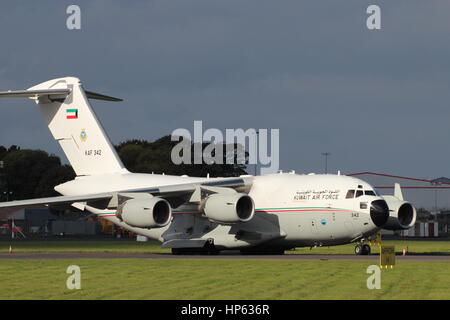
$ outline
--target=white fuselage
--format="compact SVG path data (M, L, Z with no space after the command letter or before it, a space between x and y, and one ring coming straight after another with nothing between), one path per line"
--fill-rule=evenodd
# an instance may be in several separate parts
M219 224L204 217L195 204L185 204L173 209L173 219L167 227L151 229L130 227L116 218L114 210L101 210L86 205L85 209L131 231L163 242L175 239L213 239L216 246L226 249L242 248L265 243L286 247L333 245L348 243L375 233L380 229L372 220L370 214L371 201L383 199L374 193L373 187L361 180L352 177L337 175L301 175L285 173L251 177L252 185L249 194L255 202L255 215L251 221L233 224ZM141 189L187 183L214 181L214 178L198 178L162 175L127 173L81 177L54 188L63 195L74 195L105 192L116 192L126 190ZM348 197L349 189L360 196Z

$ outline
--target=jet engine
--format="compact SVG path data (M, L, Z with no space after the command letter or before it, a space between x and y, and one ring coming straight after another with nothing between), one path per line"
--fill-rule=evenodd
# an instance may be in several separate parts
M213 194L207 197L203 205L203 212L206 217L211 220L224 223L230 223L245 222L251 220L253 217L255 209L254 203L252 198L246 194L238 193L231 193L229 194Z
M414 226L416 219L416 209L408 202L403 200L403 198L399 198L395 196L385 195L387 196L382 196L388 205L390 214L388 220L382 227L383 229L392 230L401 230L408 229Z
M171 221L172 210L170 205L166 200L156 197L151 198L143 198L127 200L118 207L116 215L121 221L133 227L146 228L158 228L166 226Z

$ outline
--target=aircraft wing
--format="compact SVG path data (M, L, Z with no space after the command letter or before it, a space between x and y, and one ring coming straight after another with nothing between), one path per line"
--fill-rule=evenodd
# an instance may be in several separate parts
M172 197L178 195L188 195L193 193L199 187L224 188L228 188L243 191L251 186L251 182L248 178L242 177L232 178L210 179L214 181L207 181L195 183L178 184L148 188L132 189L120 191L120 193L130 193L134 192L143 193L141 192L149 193L155 196L168 197Z
M61 196L4 202L0 203L0 209L13 208L19 208L45 206L70 205L74 203L86 203L95 207L104 208L108 208L117 207L120 195L129 198L133 198L133 194L140 194L145 193L164 198L168 200L172 206L176 206L191 199L193 194L203 188L220 192L221 190L232 189L242 191L248 190L251 185L248 179L239 177L239 178L210 179L214 181L180 184L147 188L122 190L111 192L84 195L70 196Z
M113 197L113 193L103 193L101 194L97 194L78 196L60 196L44 198L40 198L27 200L23 200L4 202L0 203L0 209L9 208L21 208L48 205L69 204L79 202L87 202L104 200L108 200Z

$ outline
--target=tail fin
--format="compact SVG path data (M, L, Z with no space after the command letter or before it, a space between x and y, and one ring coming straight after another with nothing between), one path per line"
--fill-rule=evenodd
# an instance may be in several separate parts
M74 170L77 176L127 172L89 103L88 98L99 99L111 101L120 101L122 100L90 92L84 91L78 78L70 77L65 77L44 82L28 89L29 90L0 92L0 97L28 97L35 100L43 115L54 138L58 141Z

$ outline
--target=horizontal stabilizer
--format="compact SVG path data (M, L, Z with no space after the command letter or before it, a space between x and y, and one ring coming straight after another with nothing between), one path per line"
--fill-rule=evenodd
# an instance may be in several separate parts
M38 98L41 96L65 96L69 95L71 90L69 88L65 89L50 89L28 90L6 91L0 92L0 97L11 98ZM92 99L109 101L113 101L115 102L120 101L124 101L121 99L101 94L89 91L85 91L87 98Z
M119 101L123 101L123 99L116 98L109 96L93 92L87 91L85 91L87 98L92 99L103 100L108 101L112 101L116 102Z
M0 97L5 97L12 98L17 97L34 98L38 98L39 96L58 95L63 95L67 96L70 92L70 89L66 88L68 89L50 89L28 90L24 90L10 91L12 90L0 92Z

